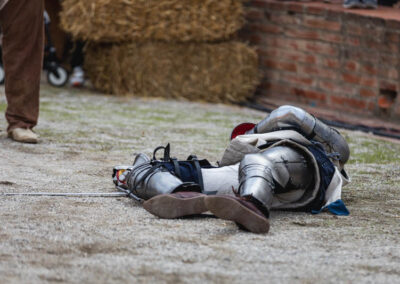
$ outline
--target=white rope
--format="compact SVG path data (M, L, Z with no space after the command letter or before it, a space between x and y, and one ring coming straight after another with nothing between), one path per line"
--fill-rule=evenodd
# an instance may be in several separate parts
M126 197L128 194L124 192L107 192L103 193L99 192L93 192L71 193L66 193L44 192L29 192L13 193L9 192L3 193L5 192L1 193L0 192L0 196L52 196L73 197Z

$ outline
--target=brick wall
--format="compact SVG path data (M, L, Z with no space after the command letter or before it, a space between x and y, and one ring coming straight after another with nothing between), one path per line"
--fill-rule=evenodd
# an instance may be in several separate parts
M298 2L284 2L269 0L253 0L248 3L247 12L248 23L240 34L252 44L257 46L263 78L256 95L264 98L277 99L340 110L347 112L378 115L389 118L400 118L400 100L398 94L400 90L400 12L398 19L374 17L356 14L341 8L340 4L310 4Z

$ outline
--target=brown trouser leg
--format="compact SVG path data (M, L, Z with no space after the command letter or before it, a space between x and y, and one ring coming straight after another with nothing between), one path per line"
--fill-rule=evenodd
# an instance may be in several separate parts
M44 39L44 21L43 17L44 7L43 0L10 0L0 12L0 22L3 34L2 51L3 49L3 62L5 73L5 91L8 105L5 116L9 124L7 131L9 131L15 128L33 128L37 123L39 112L39 95L40 79L43 61Z

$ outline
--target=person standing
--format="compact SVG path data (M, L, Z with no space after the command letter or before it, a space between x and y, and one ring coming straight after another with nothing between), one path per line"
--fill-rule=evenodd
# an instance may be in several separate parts
M43 17L44 9L44 4L43 0L0 0L0 24L3 35L2 44L3 58L3 62L5 74L5 91L7 102L7 107L5 115L8 125L7 131L10 138L18 142L29 143L38 143L38 135L31 129L37 125L39 113L39 96L40 80L43 61L44 43L44 21Z
M83 69L84 59L83 49L85 44L86 43L80 40L78 40L74 42L74 46L71 58L70 64L72 68L72 73L70 77L70 85L74 87L83 87L84 85L85 78L85 74Z

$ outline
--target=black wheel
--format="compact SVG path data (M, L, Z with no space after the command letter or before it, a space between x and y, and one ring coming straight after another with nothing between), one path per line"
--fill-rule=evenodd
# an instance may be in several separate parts
M4 84L5 76L5 74L3 66L0 64L0 84Z
M50 85L51 84L52 86L59 87L64 86L68 80L68 74L66 70L62 67L61 66L57 66L55 70L56 71L48 71L47 75L47 79Z

